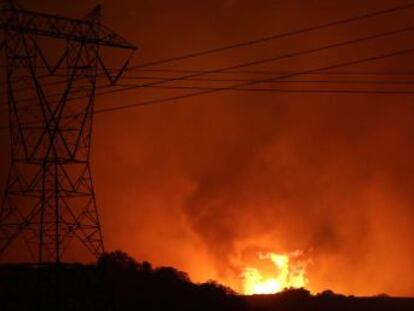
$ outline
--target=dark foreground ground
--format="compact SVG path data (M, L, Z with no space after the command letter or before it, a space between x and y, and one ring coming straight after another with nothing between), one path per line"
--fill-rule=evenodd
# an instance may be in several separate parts
M323 311L327 310L338 311L346 310L359 311L381 310L392 311L414 311L414 299L406 298L374 297L360 298L337 295L329 291L314 296L304 289L288 290L282 293L273 295L239 296L229 289L214 282L199 284L192 283L186 274L169 267L153 269L149 263L138 263L123 252L115 252L101 257L95 265L68 264L59 266L51 265L0 265L0 311L62 310L73 311L113 310L118 311L149 310L168 310L217 311L223 310L236 311L304 311L308 310Z
M296 290L274 295L262 295L247 297L244 299L248 302L249 310L277 311L286 310L299 310L303 311L308 310L322 311L326 310L339 311L349 311L353 310L357 311L386 310L390 311L405 310L409 310L414 311L414 298L371 297L348 297L327 293L314 296L302 293Z

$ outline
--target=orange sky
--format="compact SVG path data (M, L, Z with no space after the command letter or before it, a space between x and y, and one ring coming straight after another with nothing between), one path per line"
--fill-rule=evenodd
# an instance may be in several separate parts
M238 288L242 265L254 251L291 252L300 249L313 260L308 272L310 290L318 291L328 288L348 294L374 294L386 292L395 295L414 295L413 277L414 195L413 147L414 109L411 96L368 95L246 93L227 92L96 116L92 161L94 179L107 250L123 249L138 260L148 260L157 265L171 265L188 272L194 280L216 279ZM140 47L132 62L137 64L238 42L394 6L408 1L383 0L379 1L316 1L224 0L192 1L188 0L116 1L104 0L104 23ZM365 22L273 42L254 47L163 66L163 69L209 69L287 53L409 25L414 15L412 10ZM412 47L412 32L383 40L247 69L299 71L341 61L357 59L400 48ZM106 107L179 94L175 90L136 90L132 92L98 98L97 107ZM79 17L96 3L92 1L75 1L71 4L37 0L24 3L29 8ZM409 56L343 69L350 71L414 71L414 64ZM7 169L8 136L1 132L0 184L4 185ZM369 85L364 88L381 89L381 86ZM235 78L253 78L240 73Z

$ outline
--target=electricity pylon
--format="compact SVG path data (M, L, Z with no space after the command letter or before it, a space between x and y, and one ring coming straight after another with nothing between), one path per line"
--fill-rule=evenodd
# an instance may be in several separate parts
M135 51L136 47L100 23L100 5L83 19L75 19L25 10L13 1L7 1L0 11L0 27L4 34L4 39L0 44L0 48L5 52L7 93L11 150L11 165L0 213L0 257L16 239L22 238L36 263L61 262L64 254L72 239L78 239L94 256L98 256L104 251L104 247L90 168L90 148L98 72L102 69L111 84L116 82L128 65L127 59L119 71L108 70L99 51L102 47ZM40 44L44 37L64 46L52 65L50 56ZM49 42L46 49L56 54L58 46ZM51 89L59 88L58 93L50 94ZM60 81L54 81L55 77L60 77Z

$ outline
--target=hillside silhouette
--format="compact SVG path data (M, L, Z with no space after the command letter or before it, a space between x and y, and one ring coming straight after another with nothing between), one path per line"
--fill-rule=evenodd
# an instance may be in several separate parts
M1 265L0 270L0 310L69 310L117 310L121 311L144 310L197 310L262 311L345 310L414 310L414 299L406 298L392 298L384 295L364 298L350 297L336 294L329 290L313 296L305 289L290 289L278 294L246 296L239 295L229 288L212 281L196 284L191 281L186 273L170 267L153 268L149 262L138 262L123 251L103 254L94 265L73 264L51 265Z

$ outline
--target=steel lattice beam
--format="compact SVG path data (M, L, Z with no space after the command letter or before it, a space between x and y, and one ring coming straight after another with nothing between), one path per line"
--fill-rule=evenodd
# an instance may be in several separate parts
M47 14L39 13L26 10L12 6L7 6L1 10L0 21L0 28L12 32L23 33L33 35L38 35L79 42L85 44L90 44L129 49L135 50L136 47L117 34L113 32L108 28L100 23L89 19L76 19Z

